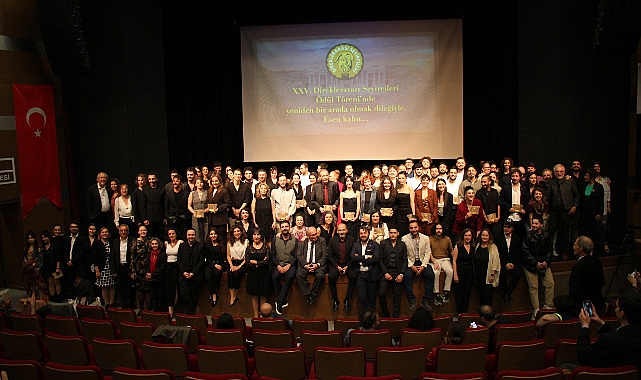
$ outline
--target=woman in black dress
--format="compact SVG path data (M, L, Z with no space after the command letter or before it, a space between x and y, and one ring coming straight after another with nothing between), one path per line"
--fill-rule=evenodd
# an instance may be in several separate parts
M304 195L305 191L301 185L300 176L298 173L293 173L290 178L291 189L293 190L295 194L296 206L296 210L293 216L294 220L297 215L301 215L305 218L306 203L302 201L304 201Z
M41 273L48 283L49 300L55 302L62 302L60 276L62 274L61 267L62 254L60 248L57 244L53 244L51 234L48 230L41 231L41 246L40 248L43 261Z
M384 177L381 182L381 186L377 189L376 210L380 211L382 222L387 224L387 226L397 226L397 212L398 210L397 193L389 177Z
M273 292L272 285L270 263L270 251L269 246L265 243L260 229L254 229L252 236L252 243L247 247L245 257L247 261L247 293L251 295L253 317L259 317L259 306L266 301L267 296Z
M269 186L265 183L259 183L256 187L256 193L251 205L251 209L254 225L258 229L260 229L265 241L271 243L275 226L275 222L273 206L270 196L270 191Z
M475 247L472 229L466 228L461 233L461 238L452 251L453 262L453 277L456 308L457 314L466 313L469 307L470 295L472 287L474 283L474 272L473 259L475 252Z
M205 244L206 250L205 261L206 259L205 272L205 280L210 294L209 298L213 309L217 304L217 295L219 288L222 275L224 271L226 260L222 248L222 242L216 229L211 227L209 230L207 239Z

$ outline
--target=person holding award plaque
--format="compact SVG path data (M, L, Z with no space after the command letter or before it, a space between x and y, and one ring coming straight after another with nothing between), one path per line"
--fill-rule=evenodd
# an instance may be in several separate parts
M384 240L389 238L389 229L387 224L381 221L381 216L379 211L375 211L371 214L370 221L368 224L368 229L370 232L370 239L375 241L380 244Z
M454 243L459 242L461 232L466 228L470 228L473 232L474 238L478 237L483 226L484 217L484 213L481 201L474 196L476 192L472 186L468 186L465 190L464 194L465 194L464 198L459 204L457 208L454 224L452 230L454 234Z
M358 227L357 217L360 213L360 192L354 191L354 180L350 177L345 177L345 187L344 191L340 193L339 202L339 211L341 215L341 218L348 228L348 234L351 236L356 238L356 231Z
M526 211L526 207L529 201L530 195L529 190L521 183L522 174L519 169L515 168L511 171L511 182L509 186L503 187L500 197L502 204L502 209L509 211L504 213L504 220L510 218L514 223L514 232L520 236L523 237L525 233L525 224L524 219L527 219Z
M206 234L208 230L208 221L205 215L207 211L207 192L204 188L204 183L202 178L196 178L195 183L195 189L189 193L187 206L192 215L192 226L196 232L196 239L202 243L204 243Z
M228 191L222 184L222 178L217 174L213 174L210 180L210 186L208 192L208 220L209 227L215 228L222 241L225 242L227 239L228 210L231 205L231 199Z
M396 189L393 187L391 179L385 176L382 180L381 185L377 191L376 208L380 213L382 221L388 225L397 225L396 221L397 217L396 212L398 208L397 195Z
M429 175L421 175L421 187L415 191L414 200L415 198L415 207L417 220L419 221L419 228L420 232L428 236L432 235L432 228L435 222L439 220L438 216L439 214L437 194L436 192L428 187L430 180ZM445 186L445 182L441 179L443 186ZM437 180L437 186L439 181Z
M369 223L371 215L374 211L376 206L376 198L377 192L373 185L373 178L369 175L361 175L360 198L360 212L359 219L361 225L366 225Z
M402 237L409 232L409 221L415 219L415 192L407 183L407 179L406 172L403 171L398 173L397 178L397 191L398 211L396 220L399 233Z

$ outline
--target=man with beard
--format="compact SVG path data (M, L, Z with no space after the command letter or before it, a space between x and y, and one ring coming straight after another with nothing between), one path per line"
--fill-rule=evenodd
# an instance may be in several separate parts
M398 230L395 226L389 226L389 237L381 242L380 246L381 254L379 262L382 275L379 287L378 295L383 317L389 317L390 315L387 303L387 291L391 288L393 296L393 307L391 316L395 318L400 316L403 281L404 274L407 268L407 247L402 241L398 240L399 235Z
M356 282L357 293L363 310L373 309L374 311L376 307L376 298L380 277L380 268L378 264L380 257L380 246L373 240L369 239L369 230L367 226L361 226L359 229L359 242L353 244L350 255L351 259L355 266L357 271Z
M491 186L492 182L489 174L483 174L481 178L481 189L476 192L475 197L481 201L485 213L484 218L484 225L490 229L492 236L498 236L501 232L501 206L498 191Z
M554 178L550 180L545 198L549 201L550 213L548 231L553 238L556 233L556 240L555 253L559 255L567 255L569 250L570 242L570 229L572 221L575 217L580 199L576 181L566 178L565 167L561 164L556 164L553 168Z
M339 277L346 275L348 279L348 286L344 302L344 308L347 312L350 307L351 299L355 285L356 273L354 269L351 265L351 261L350 252L355 240L352 236L347 235L348 231L347 227L344 223L340 223L337 227L335 236L330 239L328 243L327 253L328 259L328 279L330 290L333 300L332 310L337 311L340 304L337 291L337 281Z
M280 233L274 237L271 245L273 269L272 272L272 280L277 298L275 308L277 314L282 315L282 309L289 305L287 299L292 281L295 277L297 260L296 256L297 246L297 240L293 238L290 232L290 224L289 220L282 220L279 225L280 229Z
M523 241L522 250L523 259L522 264L525 270L524 272L528 285L529 292L533 309L533 316L535 316L540 307L539 298L539 280L540 278L545 289L545 296L543 308L553 308L554 288L554 280L550 265L552 257L552 246L550 237L545 231L543 233L542 222L537 216L532 219L531 229L526 235Z

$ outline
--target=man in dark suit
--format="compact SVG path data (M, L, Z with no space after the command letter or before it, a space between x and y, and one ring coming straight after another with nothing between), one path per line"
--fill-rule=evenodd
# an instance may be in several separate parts
M136 299L135 290L130 276L131 254L131 248L135 239L130 235L129 226L126 224L121 224L118 228L119 237L115 238L111 243L111 250L113 257L112 262L116 263L115 273L117 273L118 285L117 283L118 293L118 298L123 308L135 308L136 304Z
M186 233L187 241L179 246L177 258L179 273L179 282L181 295L185 302L187 309L187 314L195 314L198 300L198 294L202 285L203 277L203 268L205 260L205 248L200 242L196 240L196 233L193 228L189 228Z
M378 263L380 258L380 246L373 240L369 239L369 230L367 226L361 226L359 229L359 241L353 244L350 254L353 266L354 264L357 272L356 281L356 286L358 297L361 303L363 310L376 309L376 299L380 277L380 268Z
M641 369L641 294L635 290L629 289L617 298L615 311L619 327L615 329L604 322L594 310L592 318L585 309L581 310L579 316L581 326L577 341L578 358L580 365L595 367L610 367L628 365L635 365ZM590 323L595 323L600 327L598 331L599 336L593 344L590 337Z
M114 230L113 223L114 216L111 208L110 195L106 187L108 176L106 172L98 172L96 179L96 184L89 186L86 193L86 203L89 214L89 221L96 224L98 230L102 227L106 226L112 231Z
M142 224L146 226L148 230L148 237L157 237L161 239L165 237L165 227L166 221L164 217L165 197L165 193L164 188L158 186L158 178L156 172L149 172L147 177L148 181L148 186L144 188L142 193L143 199L142 203L143 207L141 211Z
M348 278L348 286L344 303L345 311L349 310L351 299L355 285L356 273L354 269L351 265L351 261L350 252L355 240L352 236L348 236L348 231L347 226L343 223L337 224L336 234L329 240L327 249L328 273L328 279L330 290L333 300L332 310L337 312L339 305L339 300L337 292L337 281L339 276L346 275Z
M318 292L324 280L326 270L327 248L325 239L319 239L318 233L316 227L307 227L307 239L298 245L297 256L298 267L296 273L296 277L302 293L306 298L306 302L310 305L314 303L318 296ZM314 281L310 290L307 278L309 274L314 274Z
M229 225L233 226L236 222L240 221L240 212L251 205L252 197L250 185L242 181L242 174L240 169L234 169L233 174L233 180L225 185L224 186L228 193L230 198L231 204L228 210Z
M557 164L553 167L554 177L550 180L545 199L549 201L550 215L548 225L548 231L551 237L556 236L555 254L559 255L567 255L569 250L570 229L570 225L575 216L580 199L576 181L566 178L566 174L565 167L561 164Z
M61 263L62 271L64 275L62 279L62 291L67 299L75 299L74 282L77 277L91 279L95 281L95 276L90 270L92 259L89 253L89 241L87 237L79 235L79 223L74 220L69 223L69 235L64 236L63 250Z
M396 226L389 226L389 237L381 242L380 246L381 254L379 262L381 270L382 276L379 287L378 295L383 317L390 317L387 302L387 293L389 288L392 288L393 300L393 306L392 317L396 318L400 316L402 292L403 288L403 280L404 274L407 269L407 248L405 243L398 239L399 233Z
M522 241L520 236L514 233L514 223L509 219L503 224L503 232L494 236L494 241L497 246L499 252L501 264L501 274L499 278L499 283L503 293L502 298L505 304L510 304L512 300L512 294L516 287L522 275L522 268L521 264L522 254Z
M348 163L345 166L345 175L339 178L339 182L343 183L344 186L346 178L351 178L353 182L353 187L355 191L359 191L360 189L360 180L355 176L353 172L353 168L352 164Z
M593 240L586 236L579 236L574 243L573 247L574 253L578 258L572 269L569 280L569 294L575 303L575 305L581 305L583 301L590 300L600 315L605 311L605 301L602 293L602 289L605 284L605 278L603 268L601 262L597 257L593 255L594 247Z
M323 206L330 205L335 215L339 204L339 199L340 195L337 183L335 182L329 181L329 173L326 168L319 171L320 180L312 186L310 201L314 206L323 210ZM320 222L320 215L317 215L316 220L318 225Z
M522 175L519 169L513 168L510 176L511 180L509 185L501 189L500 197L501 203L501 215L503 222L510 218L514 223L514 232L521 237L525 237L525 221L528 217L526 210L526 207L529 201L529 192L522 182Z

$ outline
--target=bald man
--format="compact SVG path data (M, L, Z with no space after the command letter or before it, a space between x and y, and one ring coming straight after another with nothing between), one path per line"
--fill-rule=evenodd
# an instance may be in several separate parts
M316 227L307 227L307 239L298 245L297 257L298 267L296 274L296 278L300 287L301 292L306 299L306 302L311 305L316 301L320 287L323 284L326 271L327 251L327 247L325 239L319 239L318 232ZM314 281L310 289L307 279L310 274L314 274Z

